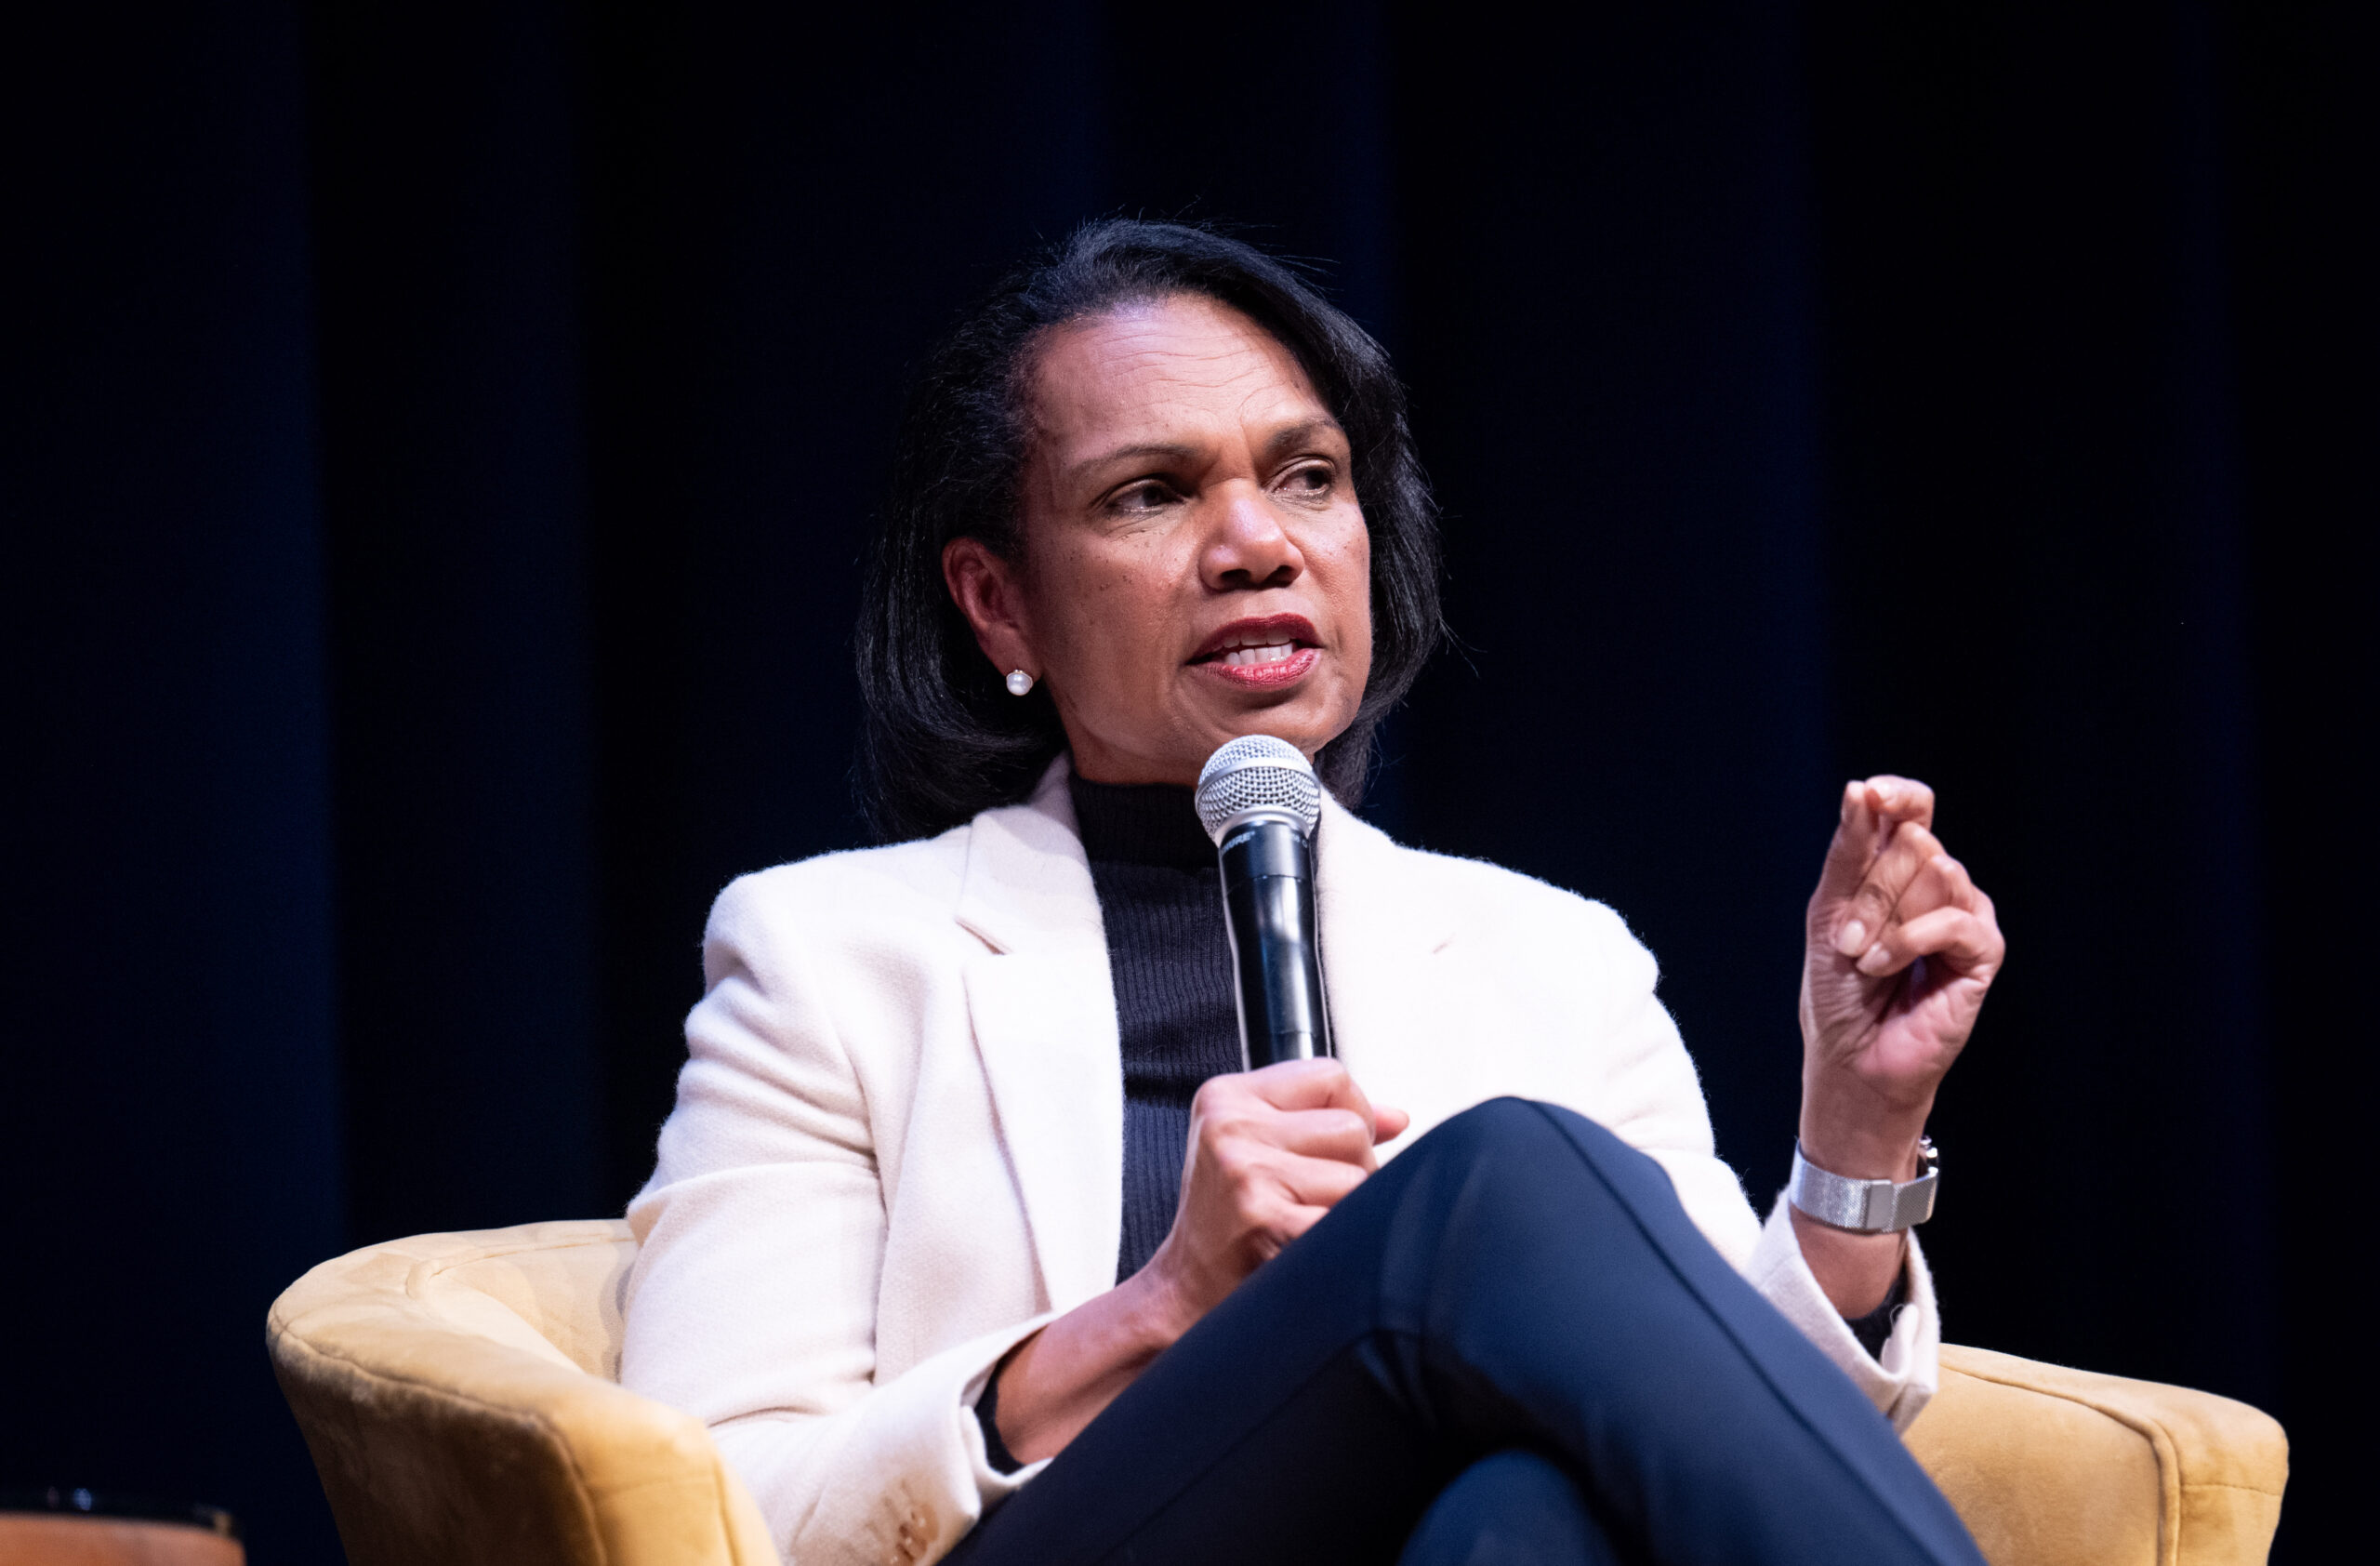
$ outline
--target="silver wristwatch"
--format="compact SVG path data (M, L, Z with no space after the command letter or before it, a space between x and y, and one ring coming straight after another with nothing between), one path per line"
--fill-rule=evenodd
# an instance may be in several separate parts
M1787 1194L1794 1208L1834 1228L1859 1232L1875 1233L1901 1231L1927 1220L1933 1212L1938 1177L1938 1156L1929 1138L1921 1138L1918 1146L1923 1172L1913 1181L1898 1182L1884 1179L1852 1179L1822 1170L1805 1160L1797 1141Z

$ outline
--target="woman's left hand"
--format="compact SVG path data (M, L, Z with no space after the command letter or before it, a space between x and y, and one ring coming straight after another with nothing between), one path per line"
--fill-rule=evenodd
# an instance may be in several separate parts
M1964 1046L2006 949L1990 901L1933 834L1934 793L1922 783L1887 775L1845 786L1840 823L1807 911L1805 961L1800 1009L1805 1055L1800 1135L1804 1156L1818 1167L1852 1178L1908 1180L1916 1176L1917 1148L1939 1083ZM1838 1304L1856 1315L1871 1291L1880 1299L1898 1261L1899 1236L1823 1235L1795 1212L1806 1255Z
M1805 1155L1822 1167L1853 1178L1912 1178L1919 1140L1939 1083L1969 1038L1988 988L2003 963L2005 947L1990 901L1933 834L1934 794L1924 783L1880 776L1845 786L1840 823L1808 908L1801 1019L1805 1052L1802 1135Z

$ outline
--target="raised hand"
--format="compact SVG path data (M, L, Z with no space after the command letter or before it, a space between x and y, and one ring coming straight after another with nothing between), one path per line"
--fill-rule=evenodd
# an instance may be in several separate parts
M1885 775L1845 786L1839 825L1807 910L1805 958L1800 1009L1805 1057L1800 1137L1805 1157L1823 1168L1852 1178L1911 1179L1916 1173L1917 1147L1941 1080L1963 1050L2006 950L1990 901L1933 834L1934 792L1922 783ZM1866 1307L1844 1302L1882 1296L1900 1252L1898 1236L1823 1236L1797 1211L1805 1255L1840 1305L1855 1313Z

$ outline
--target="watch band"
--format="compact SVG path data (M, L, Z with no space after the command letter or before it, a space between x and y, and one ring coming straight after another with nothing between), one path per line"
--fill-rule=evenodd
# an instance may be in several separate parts
M1858 1232L1876 1233L1902 1231L1932 1216L1938 1180L1938 1156L1929 1138L1920 1138L1919 1150L1923 1171L1915 1180L1852 1179L1821 1169L1805 1160L1797 1141L1787 1194L1794 1208L1831 1227Z

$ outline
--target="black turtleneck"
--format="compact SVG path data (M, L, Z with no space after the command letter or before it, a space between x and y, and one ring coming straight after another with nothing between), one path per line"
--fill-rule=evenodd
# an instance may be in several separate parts
M1108 785L1072 778L1072 797L1101 908L1118 1017L1125 1099L1122 1227L1117 1276L1119 1281L1143 1267L1169 1232L1177 1206L1193 1095L1209 1077L1241 1069L1233 981L1215 849L1197 821L1190 788Z

